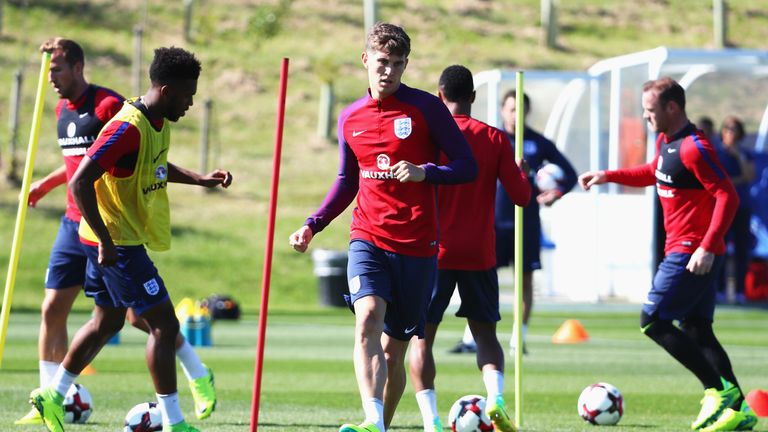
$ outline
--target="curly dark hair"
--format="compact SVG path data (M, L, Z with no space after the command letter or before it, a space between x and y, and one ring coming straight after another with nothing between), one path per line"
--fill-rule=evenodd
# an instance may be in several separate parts
M149 70L150 79L153 84L161 85L165 85L177 80L198 79L201 71L201 65L198 59L190 52L181 48L173 47L163 47L155 49L154 54L154 58Z
M462 65L452 65L443 70L439 80L439 87L446 99L451 102L468 102L471 100L474 90L473 77L471 71Z

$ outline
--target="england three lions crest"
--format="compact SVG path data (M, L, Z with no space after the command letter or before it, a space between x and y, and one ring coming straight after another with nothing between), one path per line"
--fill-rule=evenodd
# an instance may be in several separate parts
M404 139L411 135L412 129L412 120L409 116L405 118L399 118L394 120L394 132L397 137L401 139Z

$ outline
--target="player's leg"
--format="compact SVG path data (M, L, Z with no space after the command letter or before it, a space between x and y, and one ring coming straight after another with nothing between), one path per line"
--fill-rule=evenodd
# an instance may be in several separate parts
M722 257L717 257L712 271L706 275L694 275L685 268L690 258L690 254L672 253L666 256L659 266L653 281L653 285L643 306L641 317L641 328L644 334L652 339L697 377L705 389L705 393L699 414L691 425L694 430L708 426L722 414L723 410L732 404L740 395L738 388L732 383L721 377L717 370L710 364L697 342L673 324L672 320L684 320L692 314L700 314L701 304L706 303L710 309L714 311L715 293L713 282L717 270L722 263Z
M204 419L209 417L215 409L217 400L215 389L213 371L201 361L196 352L183 335L179 332L175 341L176 355L188 380L195 405L195 414L198 419ZM127 317L131 325L149 334L149 326L142 318L136 315L133 309L128 309Z
M30 402L41 415L46 425L50 431L63 431L63 408L64 396L84 368L89 364L111 337L119 331L125 321L125 309L99 305L97 302L92 318L81 327L75 335L65 358L47 388L34 390L30 395Z
M345 424L340 428L340 432L361 430L369 425L373 425L377 431L384 431L384 387L387 377L387 365L381 341L384 327L384 318L387 306L386 301L380 297L371 295L354 300L355 321L355 335L353 355L355 374L366 420L359 426ZM354 288L350 285L352 295L354 296Z
M424 339L414 338L410 341L409 358L409 373L415 393L415 397L421 413L425 432L442 431L442 426L437 408L435 384L436 369L433 351L434 342L439 325L427 322L425 329L425 335Z
M385 429L389 428L396 409L404 391L406 384L406 373L404 365L404 361L408 345L408 341L399 340L389 336L386 334L382 334L382 344L387 365L387 378L384 390L384 423Z

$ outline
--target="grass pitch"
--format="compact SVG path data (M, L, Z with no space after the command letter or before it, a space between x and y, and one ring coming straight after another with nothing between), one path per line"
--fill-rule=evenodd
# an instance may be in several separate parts
M534 316L528 339L529 354L524 359L523 387L524 431L595 431L595 427L584 423L576 414L576 401L582 388L597 381L608 381L622 390L627 408L623 420L610 431L689 430L689 423L697 414L702 391L694 377L638 331L636 307L560 306L541 305ZM362 415L351 361L353 316L342 309L308 313L281 313L270 316L267 333L259 429L265 431L333 431L343 422L360 421ZM191 411L192 401L180 370L180 399L185 414L191 423L207 431L246 431L249 424L257 326L257 320L252 315L238 322L216 322L213 328L214 347L197 349L202 359L214 369L220 401L216 413L206 421L196 421ZM67 427L69 431L120 431L124 414L135 404L153 399L154 394L144 360L144 334L128 327L121 332L121 344L107 346L93 364L97 374L78 378L93 395L95 410L88 424ZM39 319L35 313L12 313L3 365L0 371L0 402L7 408L0 412L0 430L43 430L39 427L13 425L14 420L27 412L26 397L37 382L36 338ZM760 310L730 309L718 310L715 328L729 354L745 392L755 388L768 388L765 365L768 354L767 312ZM446 353L462 335L463 321L447 316L436 340L438 407L444 419L452 402L464 394L485 392L473 355ZM391 430L421 431L421 420L411 388L406 389ZM578 318L591 337L587 343L572 345L551 344L551 335L567 318ZM513 360L508 357L506 382L508 404L513 406ZM504 347L511 334L511 314L507 313L500 324L500 338ZM79 313L71 318L71 332L89 317ZM768 430L768 423L762 418L755 430Z

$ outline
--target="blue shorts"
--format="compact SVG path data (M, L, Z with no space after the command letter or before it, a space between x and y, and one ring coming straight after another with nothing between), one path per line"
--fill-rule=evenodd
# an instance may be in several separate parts
M50 254L45 280L45 288L58 290L78 286L84 286L87 258L78 234L79 223L64 216L61 219L59 230Z
M706 275L694 275L685 268L691 257L691 254L679 253L670 253L663 258L653 279L653 285L643 305L643 312L653 318L667 321L676 320L683 321L689 318L699 318L711 322L713 320L716 301L716 291L715 280L723 261L723 256L716 256L711 270Z
M363 297L374 295L387 301L384 331L389 337L408 342L414 335L423 338L427 307L436 273L436 256L424 258L404 255L384 250L366 241L360 240L351 240L349 247L347 274L351 304Z
M497 273L495 268L483 271L439 270L436 284L435 284L429 304L427 315L427 322L433 324L439 324L448 305L454 290L458 286L461 303L459 308L455 315L481 322L496 322L500 320L499 307L499 289Z
M169 296L163 281L153 263L147 254L144 246L117 246L118 260L116 265L109 267L98 266L98 246L82 245L88 257L88 262L85 285L86 289L86 295L93 298L96 304L103 307L122 308L133 308L136 314L139 315L156 305L169 300Z
M523 241L523 272L531 272L542 268L540 255L541 243L541 233L539 224L532 227L524 226ZM514 228L500 228L496 227L496 264L497 268L514 265Z

